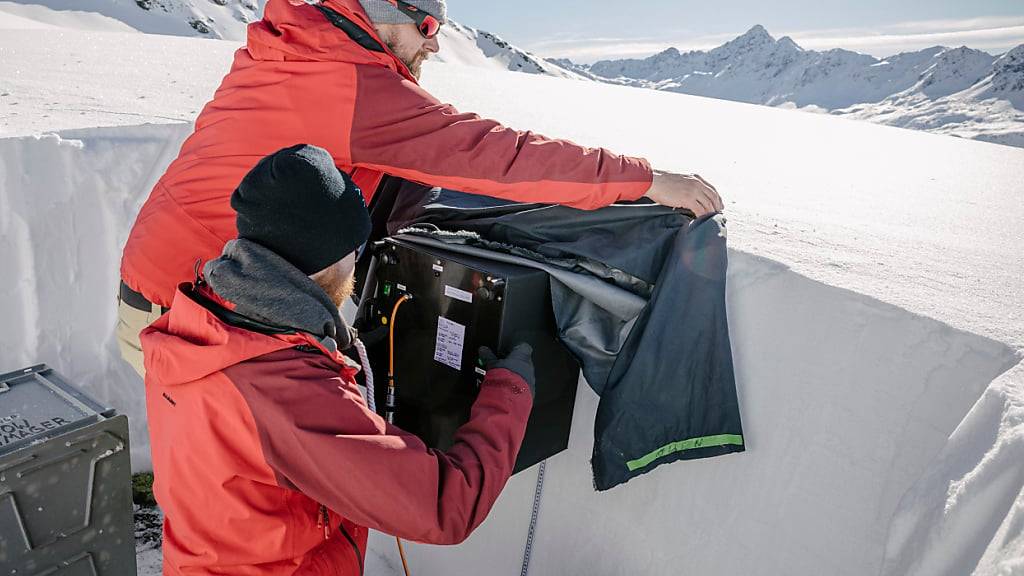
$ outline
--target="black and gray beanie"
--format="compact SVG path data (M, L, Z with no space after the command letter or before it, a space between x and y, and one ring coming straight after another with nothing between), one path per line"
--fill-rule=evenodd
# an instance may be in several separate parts
M402 24L412 22L410 18L387 0L359 0L373 24ZM446 23L446 0L406 0L407 3L412 5L435 17L442 24Z
M239 237L255 242L273 251L307 275L321 271L354 251L367 240L371 229L370 218L361 192L348 175L338 170L328 152L316 146L301 144L283 149L261 159L245 177L231 196L230 205L237 213L236 221Z

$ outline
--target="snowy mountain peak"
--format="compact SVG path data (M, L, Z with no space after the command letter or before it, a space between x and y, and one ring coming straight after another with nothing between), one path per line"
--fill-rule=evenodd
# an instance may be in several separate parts
M1012 49L996 59L992 66L992 74L979 84L980 89L978 93L978 98L1000 98L1009 100L1017 108L1024 109L1024 43Z
M1022 44L1004 54L994 63L994 76L998 77L1000 88L1006 90L1024 90L1024 44Z
M774 47L776 41L763 26L758 24L754 26L743 34L719 47L712 50L711 54L741 54L768 48Z
M765 27L759 24L755 24L749 30L735 40L743 40L745 39L750 42L757 42L761 43L770 42L774 42L775 40L770 34Z
M962 46L958 48L941 48L939 52L934 55L929 65L920 75L920 80L911 90L920 92L932 99L956 93L971 87L987 74L995 58L987 53Z
M777 41L777 45L783 48L795 50L799 51L803 51L803 49L793 41L791 37L787 36L784 36Z

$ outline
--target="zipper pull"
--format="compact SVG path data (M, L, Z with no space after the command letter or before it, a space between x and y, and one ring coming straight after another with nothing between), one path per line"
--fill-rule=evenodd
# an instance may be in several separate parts
M329 511L325 505L321 504L321 507L320 505L322 523L324 531L324 540L328 540L330 536L330 526Z

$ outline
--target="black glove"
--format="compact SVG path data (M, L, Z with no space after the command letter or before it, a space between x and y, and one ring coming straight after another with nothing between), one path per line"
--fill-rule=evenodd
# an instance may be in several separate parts
M352 325L358 333L359 338L368 349L374 347L385 339L388 334L388 327L373 321L371 319L360 316L355 319Z
M532 347L526 343L520 343L515 346L505 358L499 359L489 347L480 347L478 352L486 370L501 368L507 369L519 375L527 384L533 397L536 397L534 368L532 361Z
M382 325L369 331L359 331L359 338L367 348L374 347L385 340L388 335L388 328L386 325Z

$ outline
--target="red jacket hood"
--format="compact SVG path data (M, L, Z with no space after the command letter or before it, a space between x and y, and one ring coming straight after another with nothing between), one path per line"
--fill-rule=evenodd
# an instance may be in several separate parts
M367 50L352 40L341 30L337 28L314 6L305 4L298 6L291 5L288 0L268 0L264 12L264 18L249 25L247 35L247 50L254 59L269 61L299 60L332 61L383 66L392 69L411 81L416 82L404 63L389 51L384 53ZM387 50L358 0L324 0L323 5L338 12L364 29Z
M165 385L183 384L195 381L245 361L280 350L301 345L316 347L339 365L339 370L351 379L358 371L358 366L342 354L328 352L314 337L301 333L269 335L251 331L225 324L204 307L185 294L183 285L177 289L170 311L140 333L147 375L156 378ZM219 300L213 292L203 292L208 297ZM228 304L220 299L221 304Z

